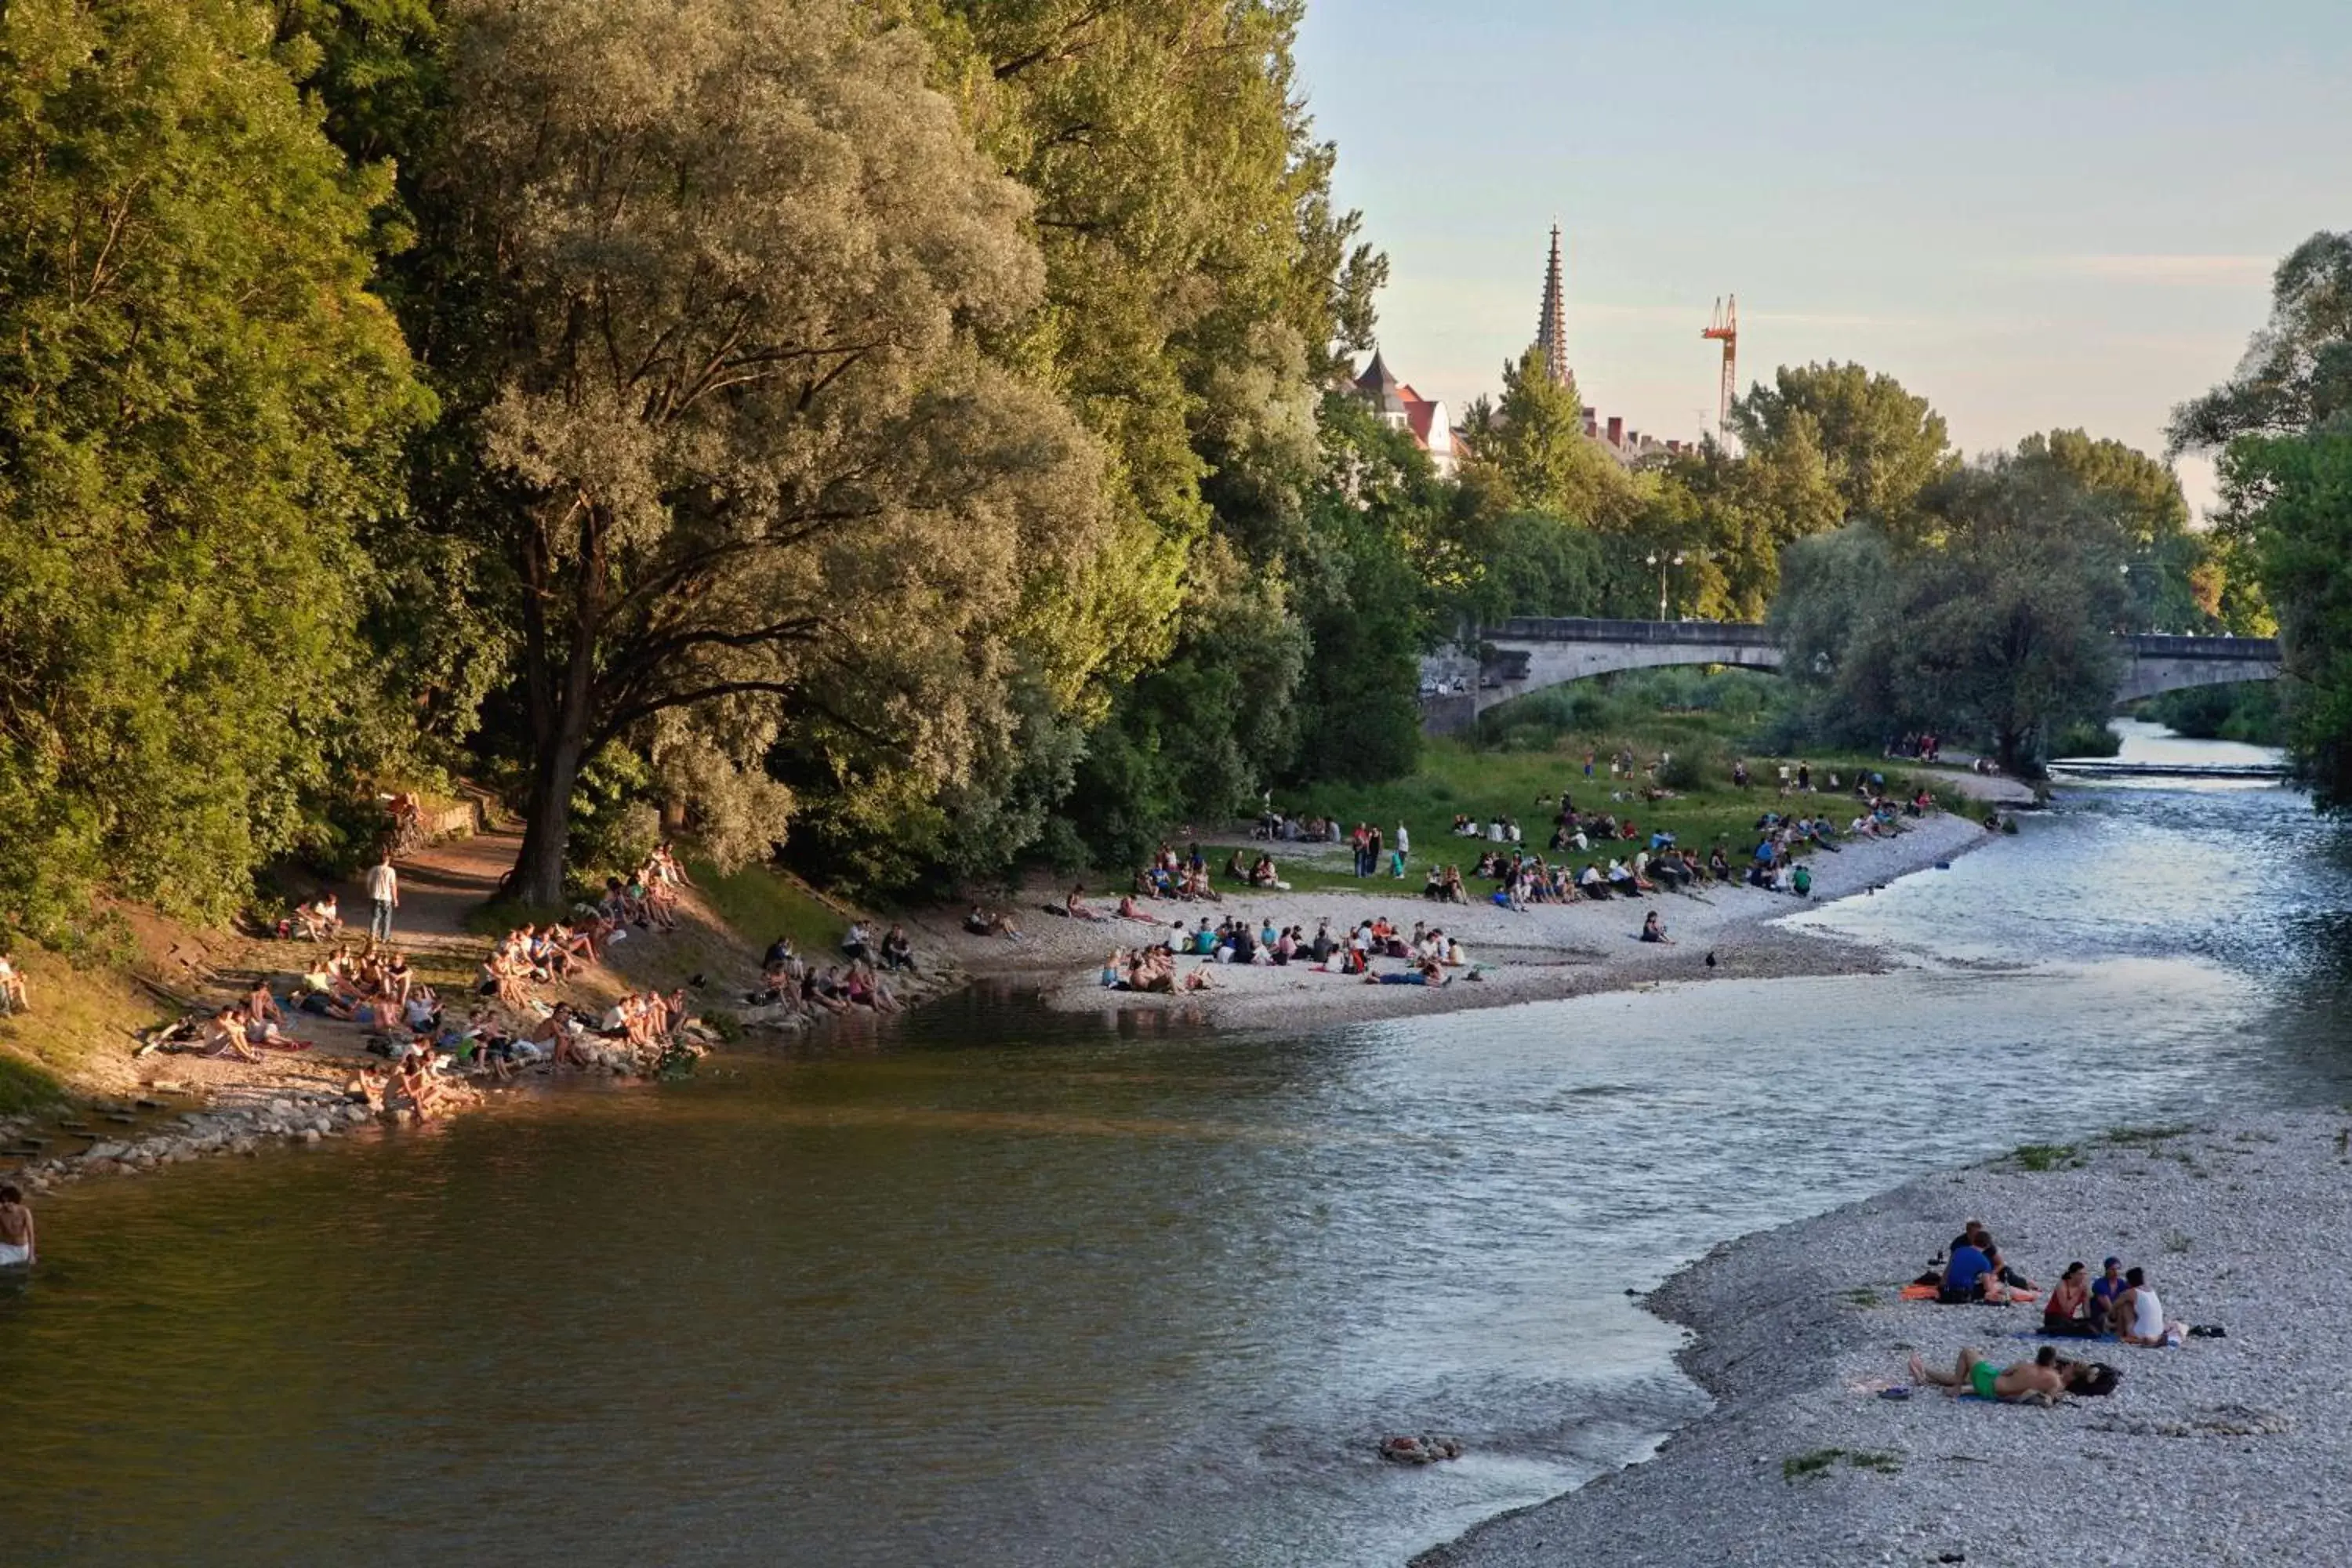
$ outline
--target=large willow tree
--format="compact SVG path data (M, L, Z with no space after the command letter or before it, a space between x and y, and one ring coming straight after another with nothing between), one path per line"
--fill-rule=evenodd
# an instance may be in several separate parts
M467 502L473 528L505 564L508 611L520 626L531 778L516 891L533 901L561 898L573 792L583 764L616 741L662 755L674 777L697 781L706 812L730 803L779 837L786 802L764 773L765 755L786 730L817 733L831 752L947 784L1012 721L1004 678L1025 584L1096 549L1099 482L1092 444L1054 398L982 354L979 336L1019 322L1039 299L1044 268L1024 229L1029 197L976 153L950 103L927 85L925 44L847 0L460 0L449 7L448 132L417 184L427 250L446 270L432 307L453 324L438 365L466 395L481 481Z
M372 567L353 545L353 529L396 494L401 436L426 410L391 317L365 291L370 214L383 183L351 171L273 54L270 14L241 0L12 0L0 9L0 921L53 933L74 921L92 888L111 888L187 911L218 912L244 889L252 865L298 838L309 786L323 784L349 700L372 689L353 665L348 627L366 596Z

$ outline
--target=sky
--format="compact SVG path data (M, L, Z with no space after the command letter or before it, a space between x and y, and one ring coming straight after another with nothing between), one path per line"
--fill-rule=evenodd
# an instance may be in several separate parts
M1968 455L2005 447L2035 430L2076 426L2158 452L2169 408L2229 376L2266 313L2275 261L2314 231L2352 225L2352 3L2282 0L1938 5L1636 0L1310 0L1297 54L1318 136L1338 143L1337 195L1391 262L1379 335L1391 369L1456 417L1534 338L1550 225L1565 234L1570 355L1585 403L1658 437L1694 437L1714 425L1720 350L1698 336L1718 295L1738 296L1740 390L1785 363L1855 360L1929 398ZM2210 501L2210 463L2191 458L2179 466L2193 505Z

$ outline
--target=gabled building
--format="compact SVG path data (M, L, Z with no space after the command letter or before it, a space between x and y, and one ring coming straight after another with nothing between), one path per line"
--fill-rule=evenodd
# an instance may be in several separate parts
M1376 350L1370 365L1353 384L1355 392L1391 426L1407 432L1420 448L1428 453L1440 474L1450 478L1455 471L1458 452L1444 403L1423 398L1408 384L1397 377Z

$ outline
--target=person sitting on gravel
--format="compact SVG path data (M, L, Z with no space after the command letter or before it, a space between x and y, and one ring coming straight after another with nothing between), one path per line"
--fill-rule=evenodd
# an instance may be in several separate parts
M1657 911L1654 910L1647 913L1638 939L1643 942L1670 945L1674 944L1666 933Z
M2076 1261L2069 1265L2043 1307L2042 1331L2046 1335L2063 1337L2096 1337L2105 1330L2104 1319L2094 1319L2090 1312L2089 1279L2086 1263Z
M2135 1266L2124 1275L2127 1289L2116 1298L2111 1310L2110 1325L2125 1344L2151 1348L2178 1343L2185 1333L2185 1326L2167 1322L2158 1294L2147 1285L2144 1270Z
M910 974L918 973L911 940L901 923L894 923L883 939L880 949L882 968L887 971L903 971Z
M1976 1243L1973 1231L1956 1241L1938 1285L1937 1301L1942 1304L1964 1304L1980 1301L2000 1303L2009 1300L2008 1290L2001 1283L1984 1247Z
M1064 912L1068 918L1091 921L1098 921L1104 917L1085 903L1083 884L1076 884L1064 900Z
M2123 1276L2120 1258L2111 1257L2105 1258L2102 1276L2091 1284L2091 1314L2104 1322L2111 1317L2114 1302L2129 1288Z
M234 1006L223 1005L205 1026L201 1037L205 1057L255 1063L261 1061L261 1056L247 1045L242 1014Z
M1953 1373L1947 1373L1929 1369L1916 1352L1910 1357L1909 1367L1914 1383L1941 1387L1957 1395L1971 1394L1983 1399L2011 1403L2051 1405L2068 1393L2098 1397L2112 1392L2118 1375L2104 1363L2084 1363L2058 1357L2054 1347L2042 1346L2032 1362L2021 1362L2001 1369L1974 1348L1961 1348Z

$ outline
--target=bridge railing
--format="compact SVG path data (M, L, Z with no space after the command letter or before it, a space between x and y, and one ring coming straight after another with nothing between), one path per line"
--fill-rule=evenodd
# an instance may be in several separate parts
M2276 663L2281 659L2278 639L2233 637L2202 637L2170 634L2128 634L2116 639L2124 650L2137 657L2202 659L2226 659Z
M1514 617L1478 628L1480 640L1576 641L1761 647L1772 647L1777 640L1770 628L1760 625L1689 621L1662 621L1580 618Z
M1756 624L1584 618L1513 617L1477 629L1480 641L1597 642L1760 647L1773 647L1777 640L1770 627ZM2275 638L2190 636L2172 634L2126 634L2116 638L2122 650L2137 657L2277 663L2281 657Z

